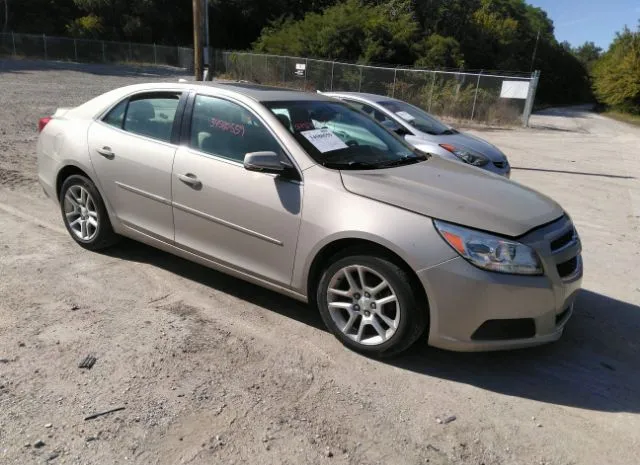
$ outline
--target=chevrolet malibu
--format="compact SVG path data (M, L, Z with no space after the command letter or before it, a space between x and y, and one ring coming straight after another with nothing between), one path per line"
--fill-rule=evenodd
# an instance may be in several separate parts
M131 238L311 304L318 309L327 327L346 347L371 355L388 356L401 352L422 337L435 347L464 351L506 349L531 346L559 339L570 316L582 279L581 244L570 218L556 202L530 189L469 166L419 151L372 119L347 104L325 96L237 83L202 85L192 83L134 85L111 91L75 108L59 108L52 117L40 119L38 147L39 180L46 194L57 204L69 235L83 248L98 251L115 243L119 235Z
M468 133L464 133L446 125L420 108L400 100L385 96L364 93L346 92L332 92L324 94L347 102L364 112L395 132L404 137L406 141L418 149L436 154L442 157L472 165L505 177L510 177L511 169L506 155L495 146L482 139Z

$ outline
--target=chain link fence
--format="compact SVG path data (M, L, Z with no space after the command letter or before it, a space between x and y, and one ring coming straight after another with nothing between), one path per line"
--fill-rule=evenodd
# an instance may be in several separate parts
M91 63L130 63L150 65L164 65L189 69L193 69L193 48L149 44L55 37L43 35L8 33L0 33L0 56L19 58L24 58Z
M539 71L530 74L481 72L477 73L427 70L370 66L296 57L216 50L212 50L209 59L211 75L220 78L240 80L310 91L334 91L363 92L390 96L409 102L445 119L460 121L471 121L498 125L522 123L528 125L539 77Z

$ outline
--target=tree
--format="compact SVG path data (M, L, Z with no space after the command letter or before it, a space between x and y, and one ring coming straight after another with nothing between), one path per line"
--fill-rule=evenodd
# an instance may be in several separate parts
M460 50L460 45L457 40L451 37L444 37L437 34L433 34L422 40L414 49L419 57L415 63L416 67L431 69L448 68L461 68L464 64L463 56Z
M2 30L4 34L7 30L9 18L9 0L4 0L4 12L3 28Z
M257 51L264 52L373 63L405 64L413 62L414 56L412 49L415 42L419 37L419 26L410 13L400 8L391 9L384 5L363 5L357 0L349 0L328 8L321 13L308 13L302 20L296 21L291 18L281 19L265 29L254 45Z
M63 35L65 32L65 27L69 20L77 15L78 11L72 0L5 0L5 5L8 6L8 24L7 28L12 31L56 35Z
M99 38L102 34L104 30L101 18L90 13L89 15L78 18L67 25L66 30L71 36L81 38Z
M337 3L340 0L271 0L267 1L245 0L209 0L210 10L210 25L211 41L217 48L247 49L260 35L261 31L272 23L277 24L284 24L283 19L288 18L296 20L302 19L309 12L320 12L324 9Z
M602 53L602 49L594 44L592 41L588 41L572 50L573 53L584 66L589 71L593 65L600 57Z
M594 89L596 95L601 102L620 110L635 113L640 113L640 22L635 32L626 27L617 35L607 52L596 63L593 69Z

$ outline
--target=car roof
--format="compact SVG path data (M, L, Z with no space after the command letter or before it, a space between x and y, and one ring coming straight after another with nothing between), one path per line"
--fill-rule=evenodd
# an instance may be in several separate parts
M354 97L376 103L380 102L389 101L394 101L398 100L387 96L369 93L355 92L327 92L323 95L331 96L335 96Z
M307 99L311 100L322 99L327 99L321 97L317 94L313 94L306 92L284 88L250 83L236 82L215 82L210 86L224 89L242 94L257 101L278 101Z
M293 101L299 100L318 101L336 101L330 97L313 92L305 92L298 90L279 87L268 86L241 81L182 81L179 83L163 83L158 86L158 83L148 84L148 87L158 88L160 87L183 88L205 91L213 88L236 93L242 95L258 102ZM142 90L147 86L143 84L136 87Z

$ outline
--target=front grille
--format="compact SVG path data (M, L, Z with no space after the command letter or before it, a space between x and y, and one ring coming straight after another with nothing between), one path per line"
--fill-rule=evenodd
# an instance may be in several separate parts
M573 228L558 238L552 241L550 245L552 252L560 249L572 242L575 236L575 232Z
M569 276L574 273L577 267L578 263L578 256L557 265L557 269L559 274L562 278Z
M507 162L505 161L501 161L503 162L493 162L496 167L502 169L506 167L507 166Z
M471 337L472 340L483 340L485 341L496 340L523 339L535 337L535 321L530 318L523 318L521 319L505 319L487 320L475 331Z

